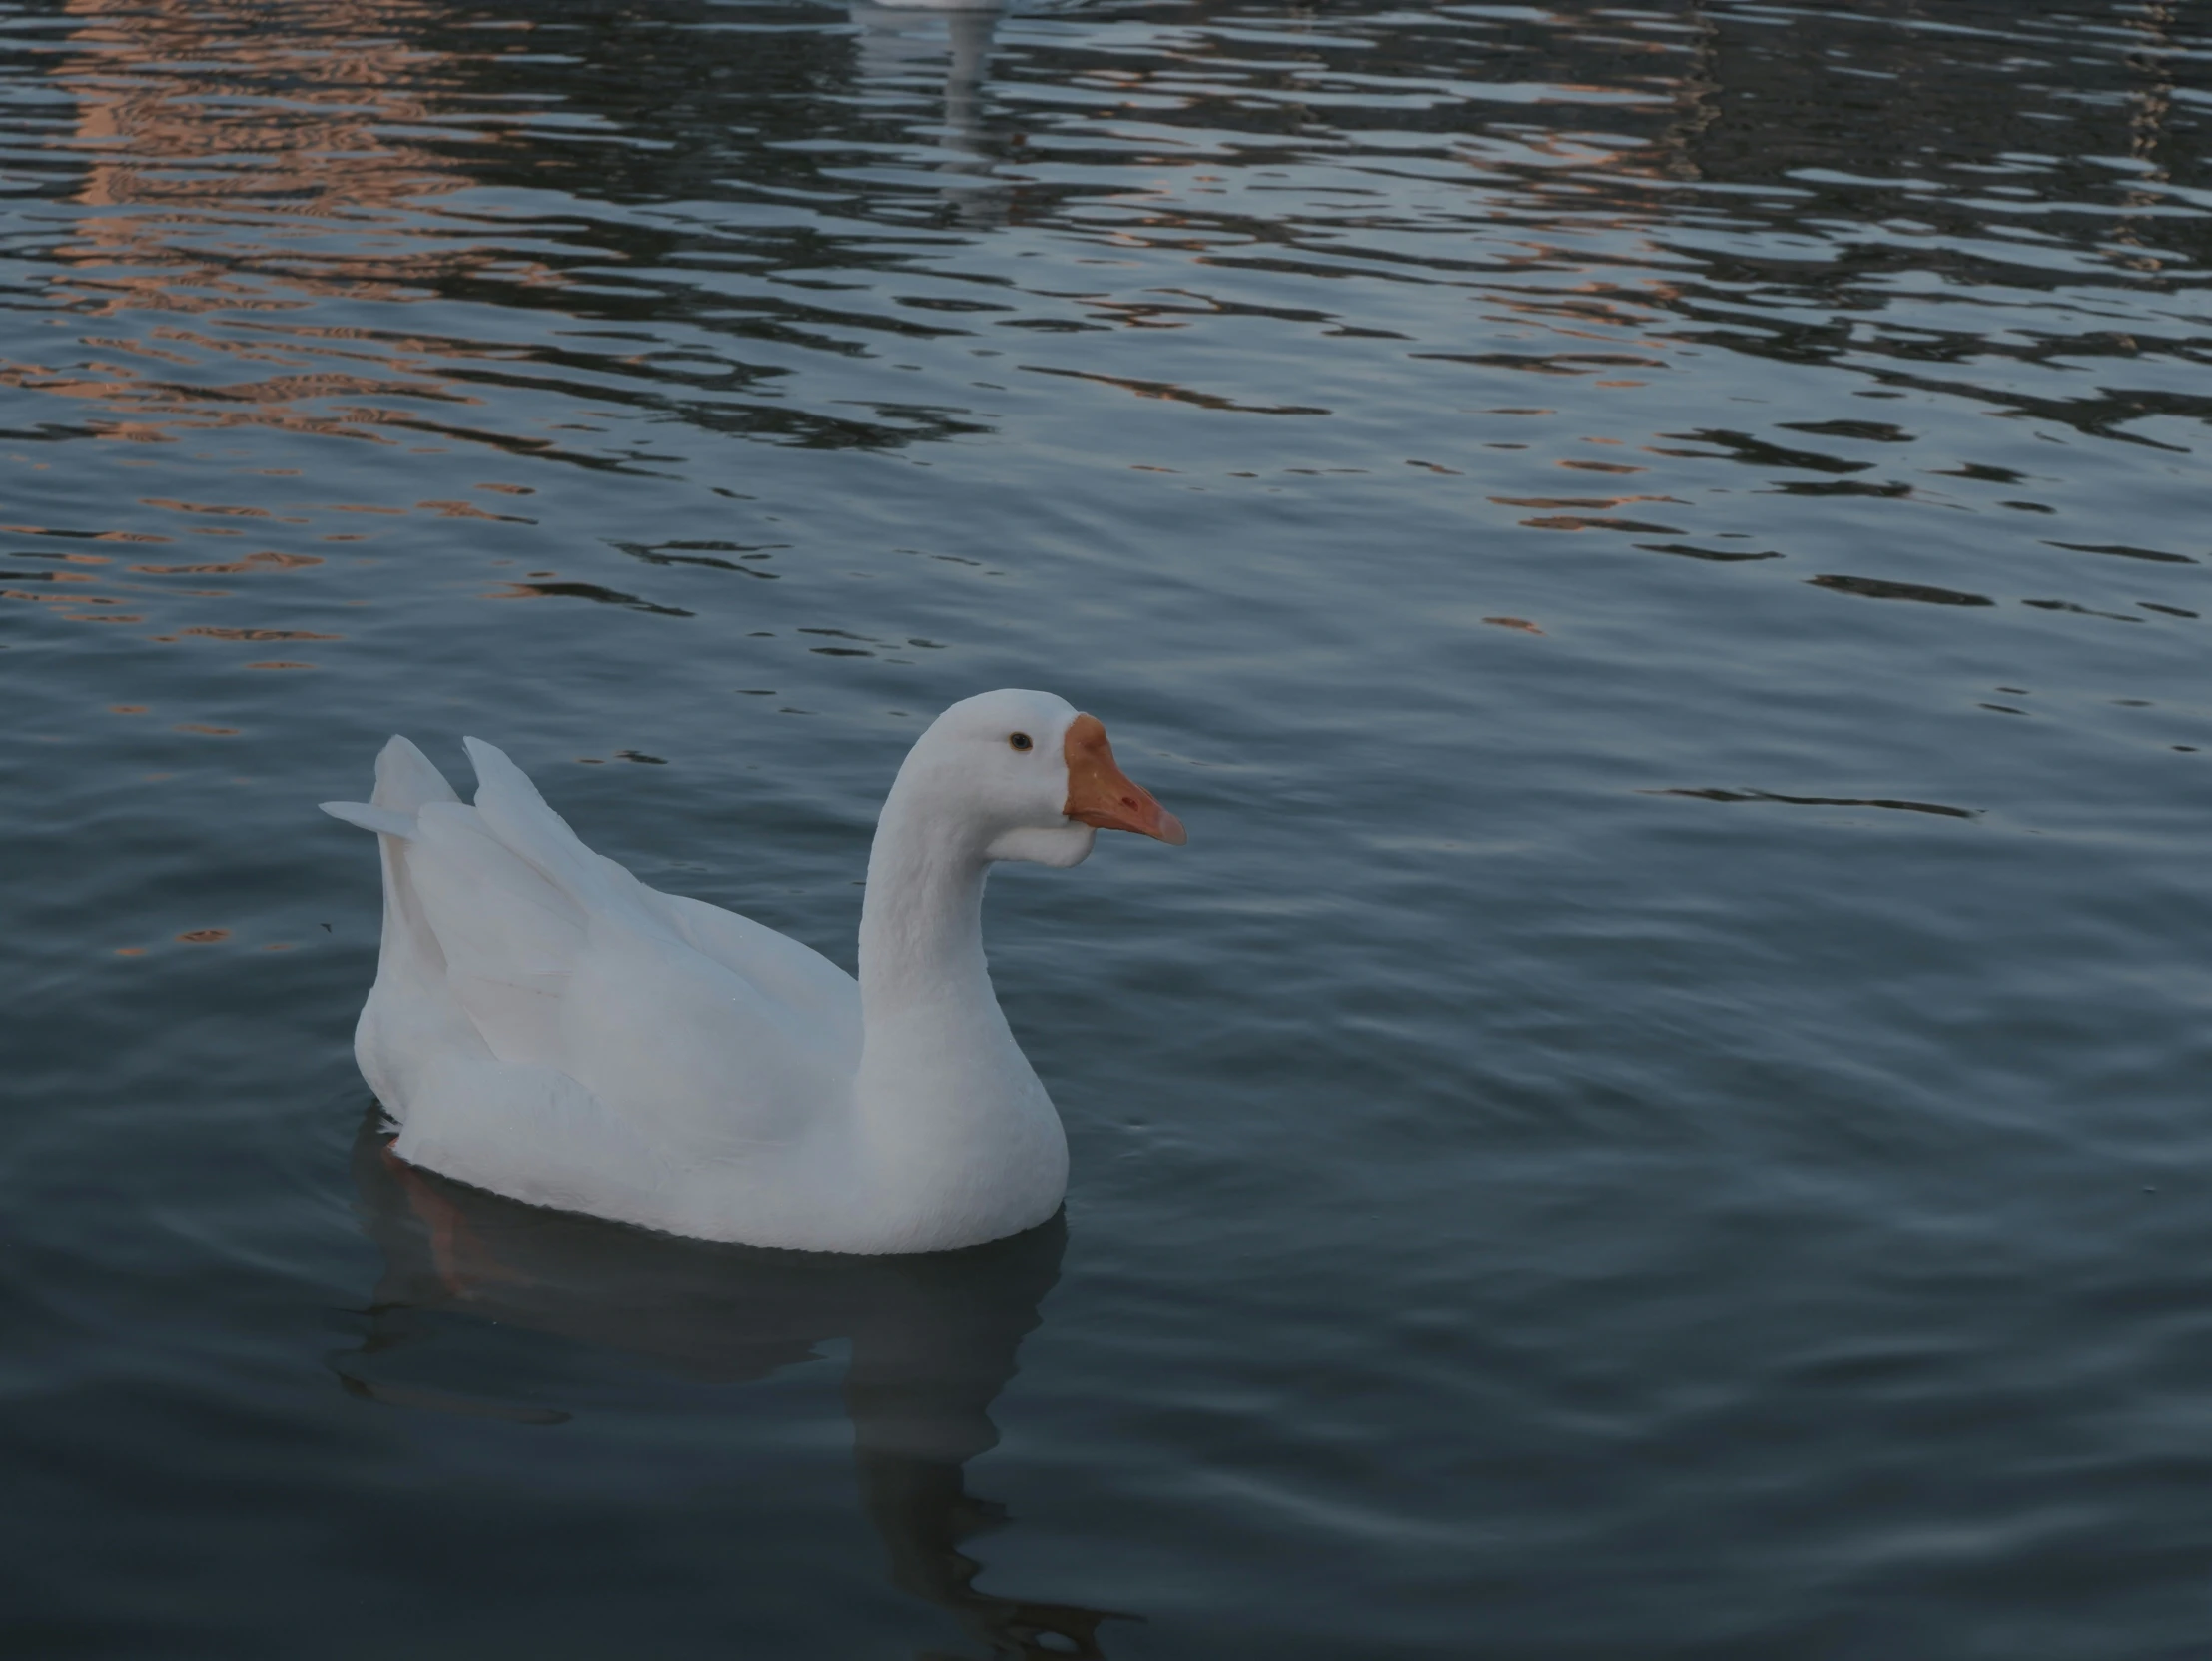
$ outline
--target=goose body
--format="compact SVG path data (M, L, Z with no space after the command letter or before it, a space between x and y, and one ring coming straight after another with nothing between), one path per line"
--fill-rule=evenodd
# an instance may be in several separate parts
M1182 842L1181 826L1117 769L1100 723L1046 692L996 691L953 705L915 743L886 799L869 861L857 980L811 949L736 913L653 889L585 845L501 751L466 739L479 785L466 805L416 747L395 736L379 757L371 803L325 803L326 812L379 833L385 914L377 976L356 1031L363 1075L399 1127L398 1158L511 1198L704 1239L816 1251L876 1253L953 1249L1029 1229L1060 1207L1068 1157L1059 1117L999 1011L981 944L981 900L989 864L1009 858L1067 867L1085 859L1101 826Z

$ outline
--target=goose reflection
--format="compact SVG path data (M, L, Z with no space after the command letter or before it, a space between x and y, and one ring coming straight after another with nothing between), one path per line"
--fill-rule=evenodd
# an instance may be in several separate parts
M364 1344L333 1359L349 1391L395 1406L553 1425L570 1417L555 1409L497 1403L373 1378L377 1356L418 1337L424 1315L465 1314L651 1359L697 1382L742 1383L816 1356L816 1345L845 1336L852 1344L845 1392L862 1506L886 1547L895 1586L950 1611L995 1657L1102 1657L1097 1630L1109 1612L987 1594L972 1584L982 1565L959 1549L964 1540L1005 1520L1000 1506L967 1492L963 1464L998 1441L987 1409L1016 1368L1016 1352L1058 1276L1066 1227L1059 1217L1025 1234L962 1251L923 1256L845 1257L769 1251L679 1239L529 1206L456 1184L397 1161L379 1115L371 1111L356 1141L353 1160L360 1216L386 1258Z
M994 177L995 163L988 150L984 128L982 89L997 26L1005 10L1004 0L958 0L946 5L934 0L849 0L849 16L860 31L857 72L862 83L905 83L944 60L942 147L951 154L934 169L948 183L942 197L960 223L982 227L1004 224L1011 205L1012 187Z

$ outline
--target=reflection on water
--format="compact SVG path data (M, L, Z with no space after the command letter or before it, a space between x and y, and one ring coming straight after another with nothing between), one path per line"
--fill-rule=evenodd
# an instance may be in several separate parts
M435 1643L538 1655L696 1657L909 1653L957 1613L970 1650L1098 1646L1097 1607L1143 1611L1106 1643L1181 1658L1918 1655L2096 1661L2201 1650L2208 1183L2211 552L2202 510L2212 337L2212 34L2179 0L1437 4L1013 0L1002 9L798 0L0 0L0 806L13 1110L0 1113L0 1649L379 1661ZM990 942L1002 1000L1067 1119L1074 1156L1064 1276L1002 1394L1058 1245L941 1268L766 1262L519 1213L359 1158L391 1280L366 1330L346 1154L360 1088L346 1040L376 956L374 870L312 803L353 794L389 733L502 743L588 838L651 880L847 952L873 815L919 720L981 686L1047 685L1096 710L1209 825L1199 860L1095 860L1066 882L994 884ZM1025 1517L969 1561L971 1475ZM852 1342L847 1408L814 1397L813 1348Z
M74 21L52 79L77 112L66 144L85 159L69 234L50 251L57 269L42 301L99 330L132 329L93 343L122 358L68 369L12 364L0 383L79 403L76 419L97 436L158 442L182 432L254 425L353 437L419 424L419 415L393 400L472 403L443 376L421 373L420 354L317 310L330 304L388 305L496 270L508 281L547 282L552 275L485 242L423 235L437 200L470 182L431 142L446 54L424 50L416 38L440 12L416 0L332 0L311 38L271 35L263 9L156 0L69 0L64 13ZM499 129L478 128L481 143L501 142Z
M938 3L877 4L869 0L847 0L852 21L862 31L855 73L862 87L910 85L942 71L943 148L950 153L934 168L947 182L943 199L958 224L985 229L1006 222L1013 188L995 178L996 162L987 144L983 118L984 80L1004 4Z
M960 1549L966 1540L1006 1522L1003 1507L967 1491L964 1464L999 1441L988 1409L1017 1369L1016 1353L1058 1277L1067 1234L1062 1217L1020 1236L962 1252L895 1258L834 1257L713 1246L522 1205L407 1166L389 1154L390 1132L371 1112L352 1153L360 1219L386 1257L362 1346L331 1359L348 1390L396 1407L551 1426L570 1419L533 1377L506 1379L520 1403L435 1386L440 1350L466 1350L467 1333L422 1316L452 1313L646 1359L686 1379L735 1386L818 1357L821 1344L850 1340L845 1390L861 1504L884 1545L895 1585L950 1612L996 1656L1101 1656L1097 1633L1111 1612L995 1595L972 1584L982 1566Z

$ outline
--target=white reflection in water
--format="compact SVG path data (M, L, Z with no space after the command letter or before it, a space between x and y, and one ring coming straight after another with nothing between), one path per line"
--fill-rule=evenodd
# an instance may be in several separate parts
M949 153L933 170L947 181L941 198L960 223L981 228L1006 223L1012 188L995 177L995 163L986 145L982 107L984 80L1004 4L938 4L931 0L899 0L886 4L849 0L850 18L860 30L857 70L861 82L906 81L942 61L944 65L942 148Z

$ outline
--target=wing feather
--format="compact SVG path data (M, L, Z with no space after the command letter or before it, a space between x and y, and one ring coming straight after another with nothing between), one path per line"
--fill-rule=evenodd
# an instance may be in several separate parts
M380 759L374 805L334 804L338 816L382 832L389 906L404 913L417 979L461 1039L434 1045L429 1065L408 1061L398 1028L380 1046L437 1107L418 1134L443 1151L441 1169L478 1171L506 1140L516 1161L545 1139L597 1150L587 1167L632 1147L618 1163L637 1164L650 1149L681 1150L686 1158L734 1158L806 1135L849 1090L860 1051L860 1002L853 978L803 944L708 903L654 892L621 866L591 851L503 752L468 739L479 782L473 805L463 804L413 745L395 739ZM552 1162L531 1184L554 1182Z
M587 938L586 920L580 908L484 825L475 809L454 802L426 804L416 815L417 837L407 850L414 884L445 960L447 983L494 1056L503 1061L560 1064L564 1052L560 1006Z
M479 777L474 806L483 824L498 841L586 910L627 900L639 885L629 871L589 849L560 815L547 804L527 775L496 747L473 737L462 741Z
M649 901L690 947L748 981L767 998L818 1027L831 1048L848 1053L857 1067L861 1035L861 1010L858 985L854 978L815 950L747 917L697 899L645 889Z

